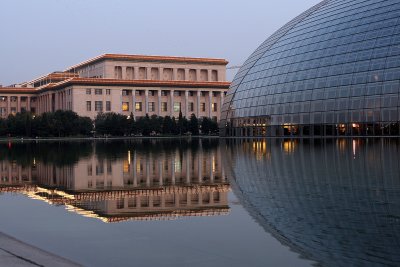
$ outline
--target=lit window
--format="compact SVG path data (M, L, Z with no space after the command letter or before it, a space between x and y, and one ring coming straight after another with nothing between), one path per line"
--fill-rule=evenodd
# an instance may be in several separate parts
M215 112L217 111L217 103L212 103L212 111Z
M106 101L106 111L111 111L111 101Z
M89 95L91 95L91 89L89 88L86 89L86 94Z
M135 105L135 111L142 111L142 102L136 102Z
M91 111L91 101L86 101L86 105L87 111Z
M103 94L103 90L101 89L95 89L95 95L102 95Z
M129 111L129 102L122 102L122 111Z
M174 102L174 112L180 112L181 110L181 103L179 102Z
M161 111L163 112L167 112L168 111L167 106L167 102L162 102L161 105Z

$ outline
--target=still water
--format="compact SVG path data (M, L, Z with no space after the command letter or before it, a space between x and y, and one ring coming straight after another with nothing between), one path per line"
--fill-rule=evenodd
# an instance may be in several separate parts
M87 266L329 266L400 266L400 142L396 139L267 140L235 139L221 140L215 139L146 139L123 141L0 143L0 231L13 236L23 241Z

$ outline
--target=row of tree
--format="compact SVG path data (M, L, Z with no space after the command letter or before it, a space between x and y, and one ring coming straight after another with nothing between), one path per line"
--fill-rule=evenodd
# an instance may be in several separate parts
M218 134L218 127L217 122L208 118L204 118L199 121L193 113L189 119L184 117L180 113L178 118L168 116L162 117L154 115L150 116L140 117L135 120L133 114L127 116L115 113L100 113L93 121L88 117L82 117L71 111L59 111L49 113L45 113L35 116L30 113L24 112L9 116L5 119L0 119L0 136L41 137L91 136L94 134L98 136L126 136L141 135L145 136L158 135L181 135Z
M100 113L94 121L96 134L101 135L123 136L140 135L146 136L163 135L181 135L218 134L218 126L217 122L206 117L199 121L193 113L188 120L186 117L183 117L181 112L178 118L167 116L163 117L155 115L140 117L136 120L133 115L127 116L115 113Z

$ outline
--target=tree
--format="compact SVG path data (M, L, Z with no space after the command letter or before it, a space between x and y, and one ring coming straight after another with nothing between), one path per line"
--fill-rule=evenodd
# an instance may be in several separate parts
M163 122L162 129L162 133L165 134L171 134L173 131L174 124L172 118L169 116L165 116Z
M199 126L197 117L192 113L190 117L190 119L188 125L188 129L191 133L193 135L198 135L199 133Z

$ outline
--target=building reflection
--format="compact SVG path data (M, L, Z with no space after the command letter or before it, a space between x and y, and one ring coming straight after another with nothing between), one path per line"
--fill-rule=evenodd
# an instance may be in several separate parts
M159 147L159 143L146 143L146 147L150 146L150 150L141 150L142 143L135 142L120 145L116 152L113 143L100 145L92 144L91 152L81 157L74 163L64 164L42 161L35 158L28 164L11 159L4 159L0 161L1 174L0 190L4 192L16 192L56 205L64 205L70 211L75 212L84 216L98 218L105 222L116 222L128 220L146 220L169 219L185 216L202 216L223 215L229 212L227 195L230 189L221 162L221 155L219 146L203 147L204 141L196 140L196 149L189 147L185 149L172 149L164 150ZM103 152L114 149L114 153Z
M400 172L399 141L395 139L341 139L319 140L269 140L264 153L270 157L259 157L259 149L242 149L248 147L259 147L260 140L233 139L225 141L227 152L223 162L234 192L247 210L264 229L293 250L322 266L400 266L400 260Z

